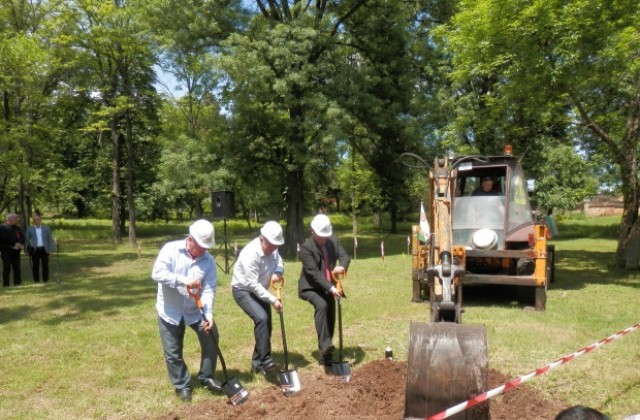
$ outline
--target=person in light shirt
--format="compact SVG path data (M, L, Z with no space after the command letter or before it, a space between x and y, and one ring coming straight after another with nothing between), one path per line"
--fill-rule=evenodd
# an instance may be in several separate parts
M25 236L25 254L31 258L33 279L34 283L39 283L41 278L43 283L49 282L49 257L52 251L53 247L52 233L50 227L41 223L41 215L35 213L32 217L33 224L27 228ZM42 278L39 277L42 273Z
M216 343L219 339L219 333L213 318L213 307L217 284L217 273L215 261L208 250L215 245L215 233L213 225L202 218L193 223L189 229L189 235L184 239L168 242L162 248L153 266L151 278L157 283L156 310L158 314L157 322L169 378L179 398L186 402L190 402L192 398L191 378L183 356L183 350L186 327L189 326L197 335L201 350L199 371L197 377L201 385L212 392L222 392L222 384L214 378L218 354ZM195 300L190 294L199 289L203 312L198 307ZM202 317L204 312L206 323Z
M231 286L233 298L242 310L250 317L254 324L254 336L255 342L251 364L253 372L266 375L268 371L275 371L280 366L272 359L271 350L272 316L271 305L278 311L282 311L282 303L269 290L271 283L282 281L284 270L283 261L278 251L278 247L284 244L282 227L276 221L269 221L261 228L259 236L255 238L240 252L233 271Z

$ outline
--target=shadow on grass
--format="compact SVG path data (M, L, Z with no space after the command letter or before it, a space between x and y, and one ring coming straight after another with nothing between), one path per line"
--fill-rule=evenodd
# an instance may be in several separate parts
M36 284L29 286L20 286L10 291L16 299L24 299L25 305L19 305L12 308L0 308L0 323L8 323L31 317L37 317L39 313L56 314L52 317L48 317L41 323L51 326L57 325L72 321L86 321L92 313L99 313L101 317L114 316L127 311L128 307L138 306L141 299L154 301L156 285L151 281L138 281L126 282L121 278L100 278L100 286L91 285L89 281L65 281L60 284L50 281L45 284ZM48 302L43 306L36 307L28 302L33 301L34 295L40 295L42 300ZM89 288L93 289L90 293L82 291Z
M555 281L549 285L549 289L558 289L569 290L580 289L589 284L613 284L621 286L634 287L640 287L640 276L637 270L626 270L615 267L615 256L613 252L581 251L556 251L556 269Z
M45 309L59 313L56 317L46 321L46 324L55 325L76 320L81 320L87 318L87 314L96 313L103 317L115 316L123 312L127 312L129 307L139 306L141 300L147 300L152 305L155 300L157 285L149 279L134 279L127 281L119 278L101 278L94 281L100 282L99 286L90 285L90 280L82 280L78 282L68 281L58 287L64 290L60 299L52 299ZM86 288L94 288L100 292L86 294L81 291ZM60 293L55 291L51 292Z

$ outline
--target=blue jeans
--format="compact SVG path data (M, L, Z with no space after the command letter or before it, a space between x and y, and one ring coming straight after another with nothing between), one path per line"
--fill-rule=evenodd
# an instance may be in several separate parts
M253 367L257 368L273 361L271 354L271 346L272 320L271 307L270 303L263 301L249 291L233 288L232 293L235 301L252 320L254 323L254 332L255 344L251 362Z
M170 381L176 390L180 390L186 388L191 388L190 374L183 358L183 350L184 338L186 327L183 319L178 326L170 324L158 317L159 332ZM200 367L197 378L201 381L209 377L213 378L216 367L218 355L216 344L219 340L219 334L215 323L211 331L213 335L200 328L200 322L190 325L191 329L196 332L200 344L201 352L201 358Z

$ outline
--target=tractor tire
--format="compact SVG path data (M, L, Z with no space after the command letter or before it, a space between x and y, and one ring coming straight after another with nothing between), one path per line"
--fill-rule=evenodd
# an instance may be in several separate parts
M546 308L546 300L547 298L546 293L547 285L546 282L544 286L539 286L535 287L535 307L536 311L544 311Z
M546 284L543 286L517 286L518 299L519 303L525 307L534 307L536 311L544 311L546 307L546 288L547 290Z
M547 245L547 283L555 283L555 245Z

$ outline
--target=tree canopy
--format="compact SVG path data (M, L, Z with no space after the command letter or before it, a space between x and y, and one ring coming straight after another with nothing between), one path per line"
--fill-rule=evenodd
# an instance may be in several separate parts
M572 0L502 1L343 0L331 2L207 0L61 1L0 0L0 158L5 170L0 179L0 207L27 216L37 211L63 215L111 217L114 243L127 232L132 246L136 242L135 220L207 217L213 190L235 191L238 214L251 224L276 219L285 222L285 253L292 253L305 236L304 218L335 202L353 214L355 235L359 215L387 213L391 232L405 215L415 216L424 192L426 174L404 166L399 156L408 151L429 160L448 152L495 154L511 143L529 175L537 181L536 205L558 212L569 210L586 197L602 189L623 195L625 210L619 233L618 264L636 268L640 259L640 239L637 155L640 125L640 13L637 1ZM175 83L160 89L157 74L170 74Z

